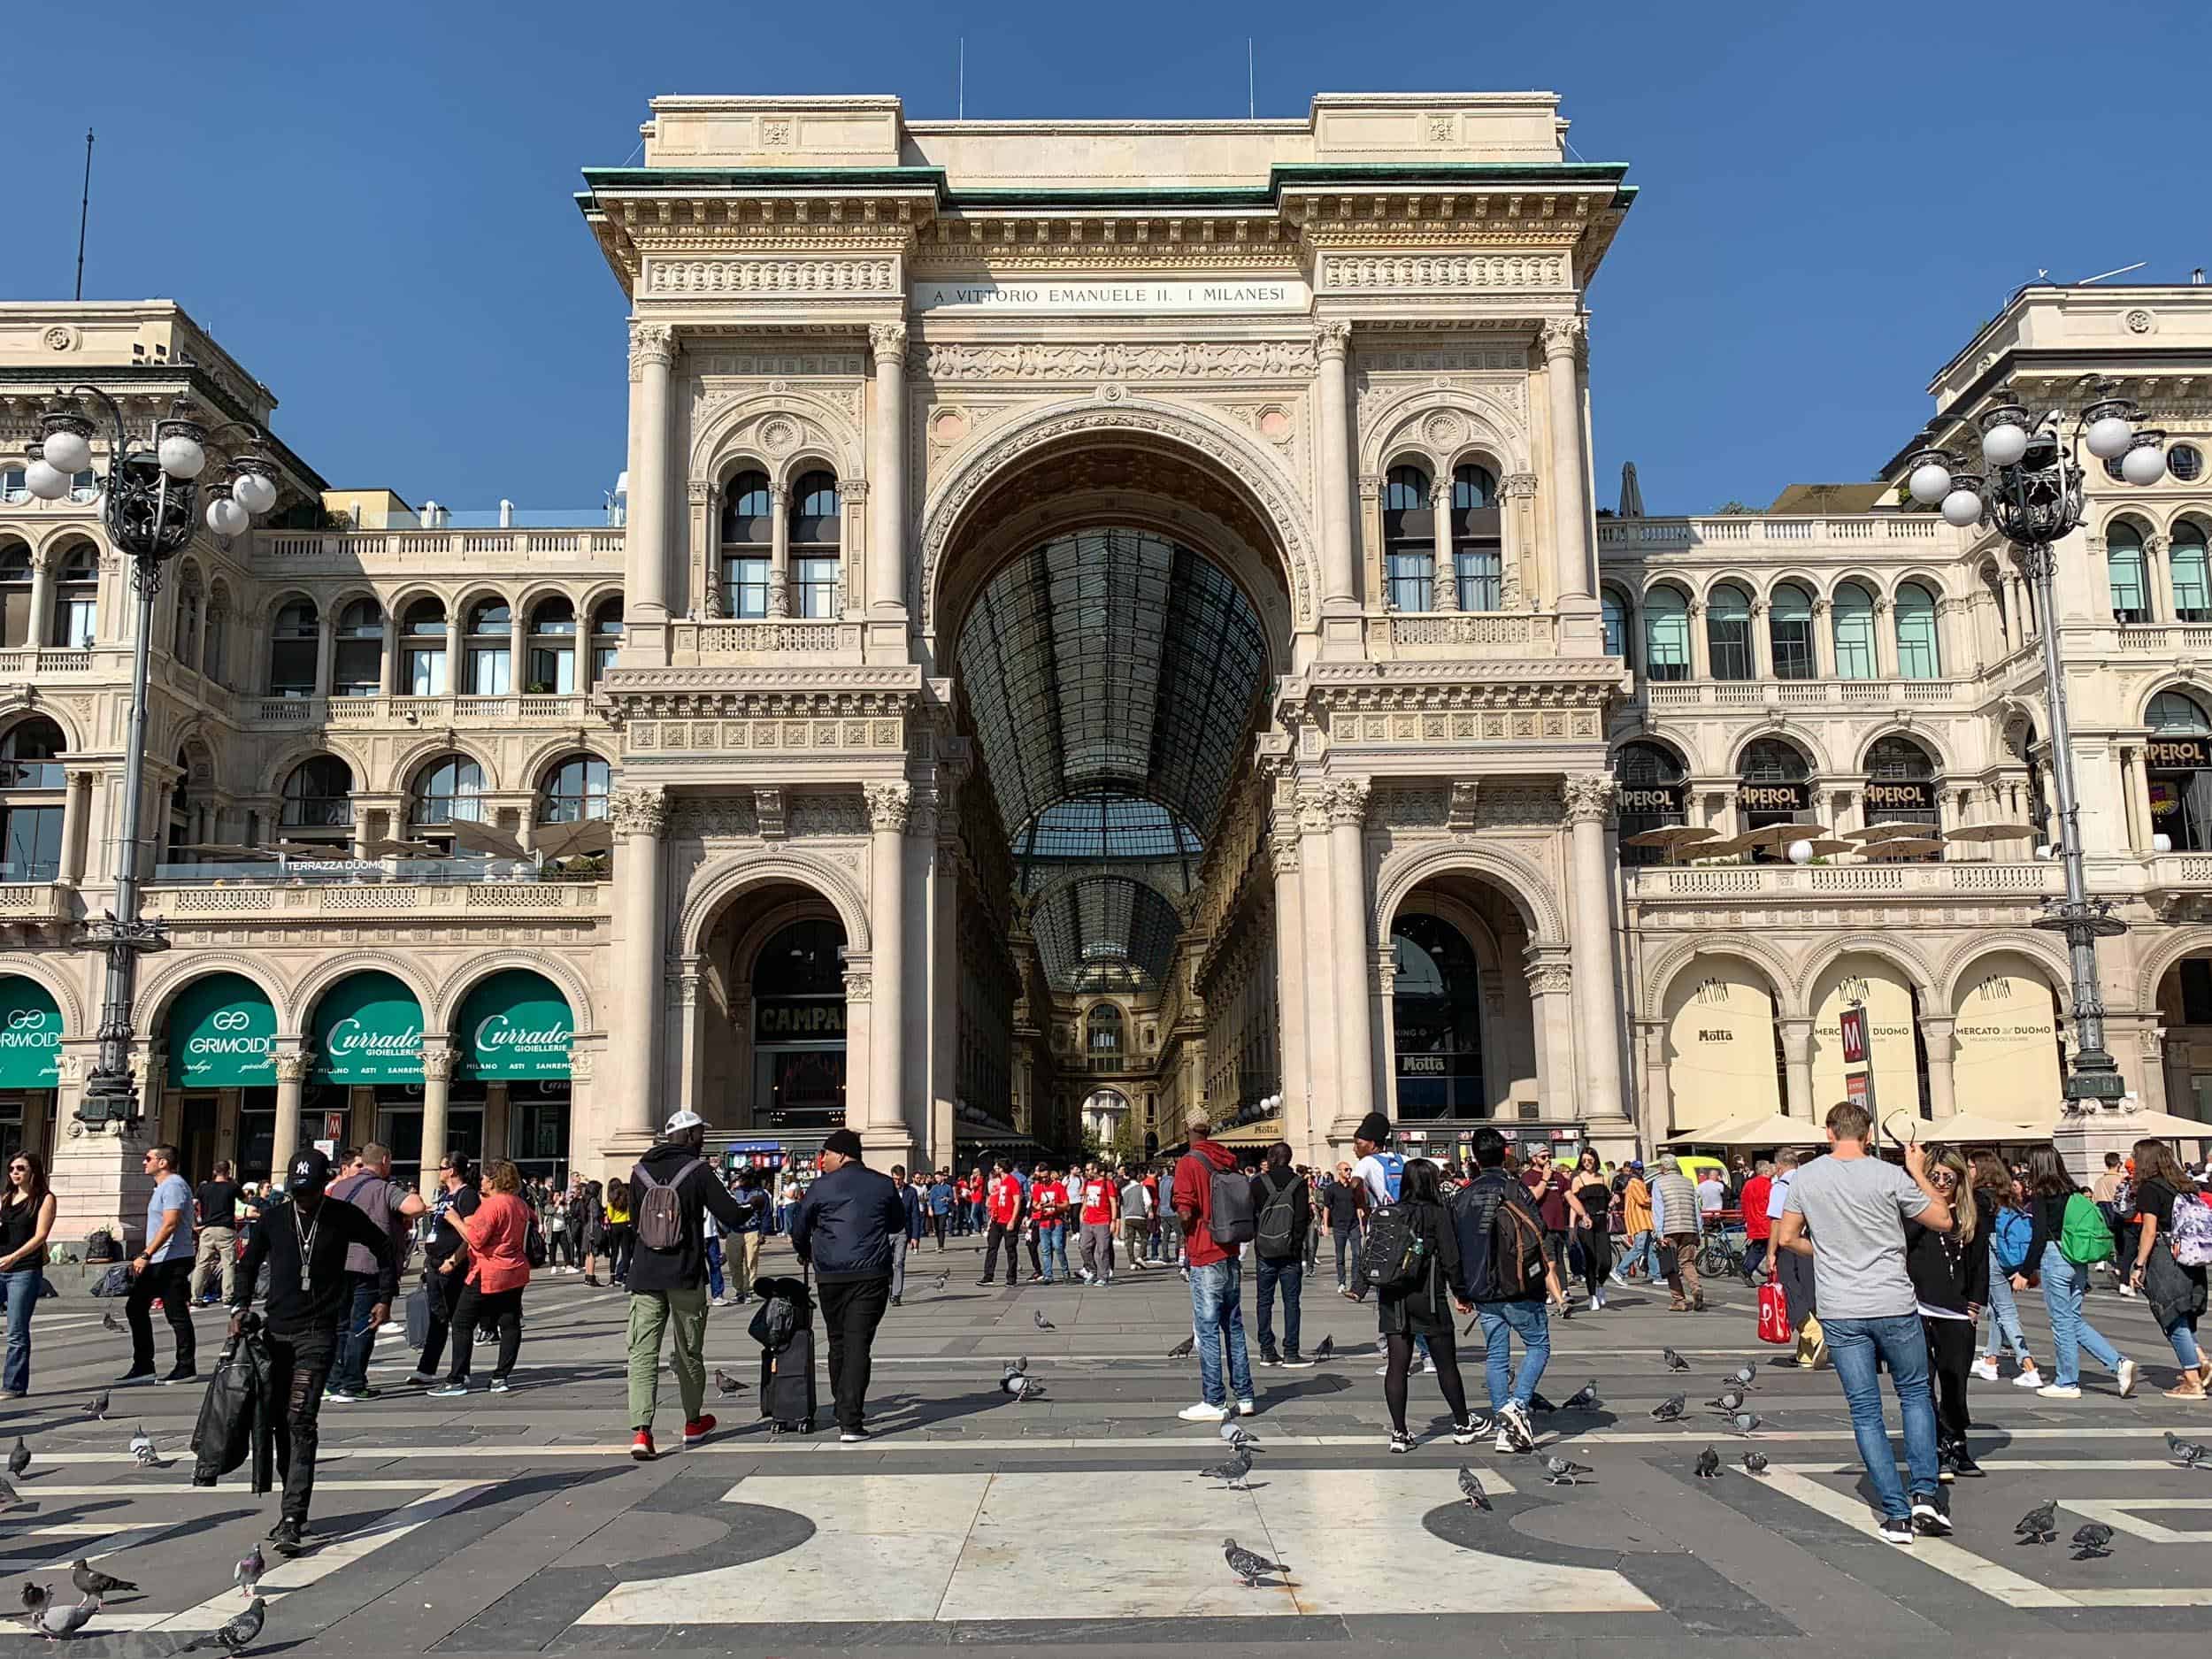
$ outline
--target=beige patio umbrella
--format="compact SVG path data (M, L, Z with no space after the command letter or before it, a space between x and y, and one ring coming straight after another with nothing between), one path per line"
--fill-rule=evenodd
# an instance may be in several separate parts
M1944 844L1941 840L1932 837L1891 839L1862 846L1859 849L1863 856L1869 858L1901 859L1924 856L1928 854L1940 851Z
M1833 832L1824 826L1791 822L1770 825L1758 829L1745 832L1739 839L1748 846L1780 848L1799 841L1809 841L1830 837Z
M493 826L456 818L450 826L455 852L520 860L528 856L518 840L503 830Z
M1962 825L1946 833L1946 839L1955 842L1993 842L2003 841L2032 839L2036 833L2032 826L2020 824L1991 823Z
M1717 832L1709 827L1686 825L1663 826L1622 838L1622 845L1643 848L1671 848L1686 843L1716 837Z
M1670 1138L1669 1144L1697 1144L1740 1147L1818 1145L1825 1140L1824 1130L1815 1123L1775 1113L1724 1121L1705 1128L1679 1133Z
M2008 1118L1978 1113L1961 1113L1919 1125L1920 1139L1961 1145L2030 1142L2047 1139L2056 1118L2055 1107L2042 1116L2041 1121L2016 1122Z
M1840 853L1858 850L1854 843L1831 837L1816 840L1809 843L1813 856L1832 856Z
M1735 856L1751 849L1753 844L1741 835L1721 841L1694 843L1686 847L1681 856L1689 860L1702 860L1706 858Z
M1929 826L1920 824L1895 822L1883 822L1847 832L1850 839L1865 842L1908 837L1920 838L1929 834Z
M543 858L555 859L591 855L610 851L613 843L612 825L604 818L588 818L577 821L538 826L533 833L533 849Z

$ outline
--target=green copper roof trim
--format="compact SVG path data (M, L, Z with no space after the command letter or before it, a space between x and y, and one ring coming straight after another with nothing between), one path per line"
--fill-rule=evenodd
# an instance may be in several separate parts
M585 168L581 175L593 188L662 189L666 188L731 188L749 185L787 188L811 185L840 187L928 187L941 196L946 189L946 173L941 167L854 167L815 166L783 168Z

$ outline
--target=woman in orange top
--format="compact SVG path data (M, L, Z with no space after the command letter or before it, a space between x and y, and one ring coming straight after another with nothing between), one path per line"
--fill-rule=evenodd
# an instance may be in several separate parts
M427 1392L432 1398L466 1395L473 1341L480 1326L495 1323L500 1340L498 1362L489 1385L491 1392L507 1392L520 1343L522 1294L532 1273L527 1248L534 1215L520 1195L521 1178L515 1164L502 1159L490 1164L485 1174L481 1201L472 1214L457 1219L466 1246L441 1266L441 1272L464 1271L467 1278L451 1321L454 1343L447 1382Z

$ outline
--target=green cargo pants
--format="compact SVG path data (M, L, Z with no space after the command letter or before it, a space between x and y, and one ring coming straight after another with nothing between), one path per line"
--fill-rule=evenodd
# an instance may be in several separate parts
M706 1372L703 1355L708 1305L707 1287L700 1286L662 1292L633 1292L629 1298L627 1398L631 1430L650 1429L656 1411L660 1349L664 1329L672 1322L674 1328L671 1362L686 1420L695 1421L703 1415Z

